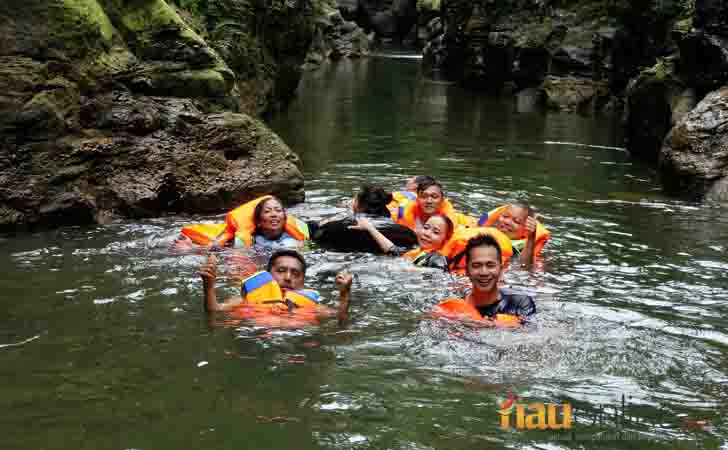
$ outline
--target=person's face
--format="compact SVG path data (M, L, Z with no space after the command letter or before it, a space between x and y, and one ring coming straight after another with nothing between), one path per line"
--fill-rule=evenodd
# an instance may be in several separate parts
M438 250L444 245L448 231L448 225L442 217L431 217L417 232L418 242L421 248L425 250Z
M286 215L283 206L276 199L270 199L265 201L261 213L259 226L263 232L274 234L282 232L285 224Z
M520 239L527 218L528 212L526 208L510 205L506 209L497 220L495 223L495 227L500 231L507 235L511 239Z
M417 178L414 177L407 179L405 186L406 190L412 192L417 192L417 186L416 179Z
M304 285L304 273L302 264L297 258L289 256L281 256L276 258L271 267L271 273L275 281L279 284L281 288L288 289L301 289Z
M436 214L442 204L443 198L443 194L438 186L431 186L418 194L417 201L422 212L429 215Z
M470 254L470 260L466 267L466 273L472 283L473 289L482 292L490 292L496 289L502 272L502 266L496 248L489 246L484 246L471 249Z

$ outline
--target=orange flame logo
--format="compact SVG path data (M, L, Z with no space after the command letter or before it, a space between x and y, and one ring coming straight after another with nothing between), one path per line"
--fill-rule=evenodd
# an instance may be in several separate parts
M515 401L519 399L519 397L508 390L508 395L507 399L502 402L498 410L499 414L504 415L510 415L513 411L515 405Z

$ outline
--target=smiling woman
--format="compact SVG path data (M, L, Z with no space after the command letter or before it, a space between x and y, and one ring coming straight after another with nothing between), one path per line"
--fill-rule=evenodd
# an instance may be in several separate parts
M274 196L266 195L250 201L227 213L225 224L201 224L186 226L181 231L181 238L177 240L175 245L179 247L186 247L190 245L248 247L255 245L267 247L297 247L304 241L310 238L308 225L295 217L287 214L280 200Z

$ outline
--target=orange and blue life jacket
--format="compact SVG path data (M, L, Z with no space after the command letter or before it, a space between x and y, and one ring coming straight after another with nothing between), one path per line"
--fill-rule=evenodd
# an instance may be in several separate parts
M509 205L503 205L485 213L478 219L478 227L493 227L500 216L504 213L508 206ZM546 242L550 239L551 235L549 230L538 221L536 232L536 242L534 248L534 255L539 256ZM525 248L528 238L528 237L524 235L519 239L512 239L511 241L513 249L519 252Z
M225 224L200 224L187 226L182 229L181 233L200 245L210 246L213 242L221 247L232 240L236 247L248 247L252 246L256 229L254 221L254 212L257 205L272 196L266 195L250 201L229 212L226 216ZM310 240L310 232L307 224L290 214L286 214L287 219L283 230L298 241Z
M398 207L396 211L392 213L392 218L396 223L407 227L413 230L416 230L418 221L422 215L418 203L414 201ZM456 211L451 203L445 198L436 214L447 216L456 226L459 222Z
M242 294L247 304L270 305L278 303L282 303L288 306L289 310L301 307L312 307L320 304L320 296L318 292L312 290L302 289L282 289L279 284L275 281L271 273L266 271L262 271L256 273L242 281Z
M392 192L393 199L387 206L387 207L393 215L399 207L407 204L407 203L416 201L417 197L416 193L407 190L398 191Z

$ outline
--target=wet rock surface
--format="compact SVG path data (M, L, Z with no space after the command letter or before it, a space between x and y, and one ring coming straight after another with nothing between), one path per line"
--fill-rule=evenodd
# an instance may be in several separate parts
M265 78L256 72L244 72L245 61L250 62L239 42L233 46L230 30L206 40L167 1L147 0L130 4L116 0L9 0L0 5L0 32L5 37L0 46L0 228L13 229L23 226L105 222L116 217L148 217L170 212L222 211L263 192L273 192L293 202L304 198L298 157L278 137L250 114L275 108L296 85L307 46L304 39L311 30L296 13L306 9L305 1L279 3L280 8L262 19L264 23L296 16L288 29L281 33L280 40L299 36L295 43L271 41L267 44L279 49L274 69Z
M710 93L671 130L666 138L660 153L659 164L665 176L665 183L670 189L680 193L687 193L696 196L705 196L709 199L728 203L728 86L718 90Z
M611 46L616 31L609 24L600 5L595 3L568 9L554 9L549 2L526 0L500 3L484 0L469 2L458 0L442 1L441 17L429 23L427 30L427 40L423 52L423 67L430 73L439 73L477 89L497 90L510 83L515 83L517 90L542 86L549 76L571 79L580 77L586 80L582 85L599 85L609 67ZM588 102L574 100L568 102L557 91L556 86L566 86L566 82L556 84L552 78L546 99L553 95L554 101L547 103L552 107L588 112L577 106Z
M313 42L306 60L307 65L314 67L329 59L334 60L342 58L355 58L368 56L373 43L374 37L373 33L368 34L353 21L344 18L335 1L332 1L323 8L316 20L316 28Z

